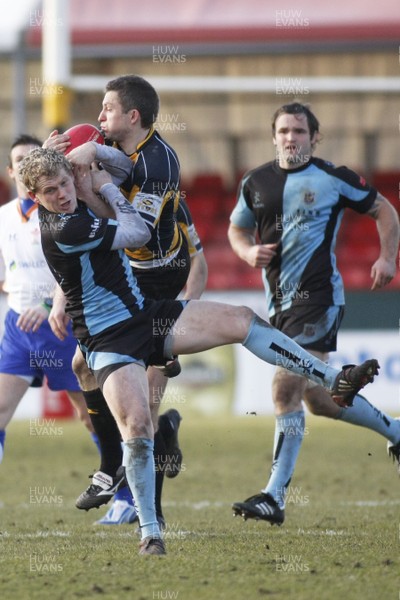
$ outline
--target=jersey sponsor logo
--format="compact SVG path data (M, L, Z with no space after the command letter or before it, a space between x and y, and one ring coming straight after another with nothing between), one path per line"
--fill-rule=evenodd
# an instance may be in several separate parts
M136 210L144 216L148 215L155 218L157 217L162 206L162 199L160 196L144 194L139 192L136 195L133 201L133 205Z
M9 270L10 272L14 271L19 268L22 269L29 269L34 268L43 269L47 264L45 260L44 259L42 260L34 260L30 261L22 260L17 261L13 260L9 263Z
M88 238L92 239L93 238L97 235L96 234L100 227L101 223L101 219L97 218L96 217L90 225L91 230L89 236L88 234Z

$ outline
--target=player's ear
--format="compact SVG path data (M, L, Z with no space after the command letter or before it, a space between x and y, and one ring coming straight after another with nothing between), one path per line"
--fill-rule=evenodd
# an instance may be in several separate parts
M138 121L140 124L141 118L140 112L136 109L132 109L131 112L131 122L132 124L136 124Z
M38 198L35 194L34 192L28 191L28 197L32 200L38 204L40 204L40 202Z
M315 131L313 135L310 139L311 145L312 150L314 151L317 144L320 141L321 137L319 132L317 131Z

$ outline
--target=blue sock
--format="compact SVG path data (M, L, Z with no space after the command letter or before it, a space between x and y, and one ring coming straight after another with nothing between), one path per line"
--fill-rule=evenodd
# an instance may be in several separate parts
M132 506L134 506L134 502L131 491L130 492L129 486L125 486L125 487L119 489L114 496L114 501L118 500L122 500L125 501ZM124 451L124 444L122 441L121 444L122 451Z
M118 500L122 500L126 502L132 506L134 506L132 495L128 486L119 489L114 496L114 501Z
M155 476L154 457L153 453L154 445L153 440L137 437L129 440L124 443L123 463L125 467L127 480L134 497L139 517L142 535L142 539L149 536L156 537L161 537L160 531L156 516L155 505Z
M6 432L5 430L0 430L0 463L1 463L3 458L4 452L4 447Z
M400 440L400 421L383 413L374 406L368 402L369 401L358 393L354 399L352 407L346 408L342 408L336 419L344 421L356 425L362 426L373 430L382 435L396 445Z
M297 374L302 375L326 387L330 388L339 372L317 358L311 355L287 336L271 326L256 315L255 315L243 344L248 350L266 362L283 367Z
M276 501L281 508L284 508L286 491L289 485L295 466L304 435L305 421L304 411L292 412L276 417L276 422L274 444L274 451L273 462L270 477L266 487L262 491L271 495Z
M91 435L92 439L98 450L101 455L101 452L99 440L98 435L94 432L92 432Z

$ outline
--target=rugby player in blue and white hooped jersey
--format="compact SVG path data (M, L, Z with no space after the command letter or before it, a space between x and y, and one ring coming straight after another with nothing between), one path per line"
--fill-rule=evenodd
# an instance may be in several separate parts
M50 390L66 390L81 419L92 432L91 425L77 380L72 370L71 363L76 347L76 342L69 326L66 339L62 343L53 333L47 321L56 282L47 265L41 245L37 204L28 197L27 191L17 176L20 161L33 149L41 146L41 142L31 135L23 134L15 139L11 146L8 169L8 175L16 185L17 197L0 208L0 275L1 289L7 294L8 310L5 318L4 333L0 347L0 463L3 456L6 428L24 394L29 386L40 387L45 376Z
M276 147L277 159L254 169L244 175L239 186L237 204L230 217L229 239L235 253L253 267L262 269L270 322L320 359L327 361L330 351L335 351L337 334L343 314L345 300L342 278L336 267L335 244L344 210L349 208L372 217L376 222L382 251L371 269L372 289L378 289L389 283L395 275L399 236L398 214L387 200L353 171L312 156L320 136L318 120L307 106L296 102L281 107L274 115L272 123L273 141ZM382 413L358 394L351 408L338 407L322 388L278 367L272 385L276 422L272 470L267 484L260 493L233 505L235 513L280 524L284 519L285 496L292 476L304 433L304 416L302 398L313 413L370 428L387 438L389 451L399 462L400 450L400 422Z

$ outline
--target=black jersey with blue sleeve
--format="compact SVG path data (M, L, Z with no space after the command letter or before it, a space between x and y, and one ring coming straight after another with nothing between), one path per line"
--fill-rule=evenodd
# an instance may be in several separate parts
M344 304L343 282L336 265L335 248L337 235L345 208L350 208L360 213L368 212L375 200L377 191L366 183L359 175L345 167L337 167L319 158L313 158L306 164L292 170L282 169L275 160L248 172L243 178L238 189L237 203L230 218L232 224L242 228L256 229L261 244L277 243L277 254L263 271L263 280L268 303L269 316L272 316L295 305L308 304L331 306Z
M111 250L117 227L116 220L97 218L83 202L78 201L78 206L74 214L58 214L47 211L44 207L39 206L39 215L42 245L45 257L54 276L64 293L67 301L66 310L72 320L74 334L76 338L83 339L97 334L135 315L143 306L144 299L138 286L124 250Z

